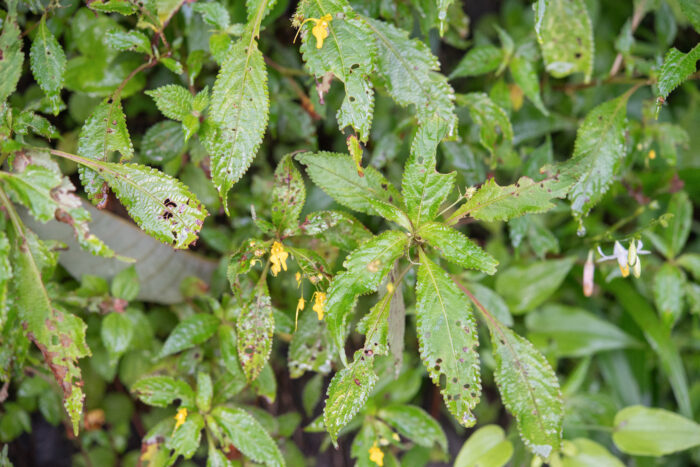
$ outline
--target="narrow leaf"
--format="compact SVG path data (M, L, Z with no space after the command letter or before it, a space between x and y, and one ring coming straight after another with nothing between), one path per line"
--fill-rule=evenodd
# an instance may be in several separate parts
M681 84L696 71L697 61L700 60L700 43L687 53L684 54L675 48L671 48L667 53L660 71L657 86L657 96L665 99L677 87Z
M269 294L266 289L258 289L256 295L251 302L247 304L241 312L237 320L237 341L238 355L245 374L249 382L255 380L267 362L271 353L274 328L274 321Z
M41 89L45 92L52 106L54 115L59 114L61 102L60 94L63 84L66 67L66 59L64 51L54 36L46 25L45 17L42 17L30 50L30 61L32 72Z
M161 358L190 348L205 342L215 333L219 324L219 320L214 316L209 314L201 313L187 317L178 324L168 337L161 350L159 357Z
M286 155L278 165L274 177L274 182L272 194L272 222L277 228L279 233L283 235L288 235L297 231L298 227L300 213L304 206L306 196L306 192L303 179L300 173L294 165L293 159L291 155Z
M526 54L516 53L511 59L509 66L510 72L515 82L521 89L524 94L544 116L550 115L542 100L540 90L539 77L535 65L530 57Z
M313 310L309 309L300 313L298 327L294 333L289 348L288 359L290 378L299 378L307 371L326 374L330 372L332 359L334 351L328 330L325 322L318 319L317 315Z
M16 23L16 18L9 16L4 19L2 34L0 34L0 77L0 102L4 102L15 90L22 72L22 67L24 60L24 53L22 52L23 40L20 35L20 30Z
M465 77L479 76L497 70L499 66L502 62L505 54L501 48L491 45L480 45L474 47L467 52L449 76L450 79Z

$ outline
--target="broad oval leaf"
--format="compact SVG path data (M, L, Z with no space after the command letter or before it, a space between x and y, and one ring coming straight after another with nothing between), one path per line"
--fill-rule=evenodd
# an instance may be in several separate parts
M490 275L495 274L498 261L463 234L460 232L444 224L436 222L430 222L421 227L418 232L418 235L439 252L441 256L451 262L468 269L476 269Z
M513 266L500 273L496 278L495 290L506 302L514 314L520 314L532 310L547 300L560 286L574 263L574 257L555 260L549 260L533 263L526 266ZM517 287L512 286L517 283Z
M134 326L132 320L123 313L112 312L103 319L101 326L101 335L102 341L112 360L118 359L129 347L134 331Z
M139 379L130 389L135 395L146 404L159 407L166 407L172 403L175 399L180 399L182 406L191 409L195 406L195 397L194 393L189 385L183 381L180 381L168 376L155 376Z
M403 405L395 404L384 407L378 412L378 416L398 431L402 435L418 445L430 448L436 443L445 451L447 448L447 438L442 428L438 422L420 407L409 405Z
M153 98L156 105L163 115L171 119L178 121L183 121L192 109L193 101L193 96L187 89L179 85L172 84L168 85L144 92L148 95Z
M215 316L204 313L200 313L188 317L179 322L173 330L164 344L159 355L161 358L170 355L206 342L216 331L219 325L219 320Z
M255 380L267 362L271 353L274 328L274 319L269 295L265 287L259 289L253 299L242 310L236 322L238 355L245 374L249 382Z
M476 419L471 411L478 403L481 393L480 365L477 349L479 345L476 324L471 311L471 305L466 295L458 289L447 273L434 263L420 250L420 266L418 272L416 287L416 324L420 355L434 384L440 386L444 401L447 407L459 423L467 427L475 425Z
M577 438L570 442L573 445L574 451L573 455L565 455L562 460L562 467L624 467L625 465L608 451L605 447L591 440L583 438Z
M620 450L630 455L647 456L661 456L688 449L700 445L700 425L694 421L672 412L661 409L648 408L643 406L631 406L623 409L616 414L614 421L613 441Z
M264 463L270 466L284 466L285 462L276 444L264 427L252 416L242 409L226 407L216 407L211 414L216 426L221 429L225 438L246 456L256 462Z
M497 425L487 425L480 428L471 434L460 450L455 460L454 467L477 467L481 466L494 467L500 467L504 465L509 461L513 454L513 444L505 438L505 433L501 427Z

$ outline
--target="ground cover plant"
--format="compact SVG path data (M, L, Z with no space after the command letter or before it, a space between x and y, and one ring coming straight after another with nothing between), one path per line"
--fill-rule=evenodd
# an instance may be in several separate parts
M694 211L700 197L700 3L696 0L554 0L481 2L413 0L4 0L0 15L0 398L0 465L158 466L297 465L617 466L686 465L700 463L700 226Z

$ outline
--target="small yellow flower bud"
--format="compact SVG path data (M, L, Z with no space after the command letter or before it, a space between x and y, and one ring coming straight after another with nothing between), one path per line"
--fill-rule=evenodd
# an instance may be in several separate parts
M648 157L650 160L654 160L656 157L656 153L654 149L651 149L648 153Z
M326 294L325 292L315 292L314 295L315 302L312 309L316 312L318 317L319 321L323 319L324 314L325 310Z
M175 426L175 430L185 423L188 413L187 409L185 408L182 408L178 409L177 413L174 418L175 418L176 422Z
M378 443L375 441L371 448L368 450L370 460L380 467L383 467L384 463L383 458L384 460L384 454L380 448L378 447Z
M390 282L388 282L386 288L387 288L387 292L391 294L393 293L395 289L394 285Z
M276 277L278 273L282 270L286 271L287 269L286 261L289 255L284 249L283 245L279 242L275 241L272 246L270 254L270 260L272 264L271 269L272 274Z

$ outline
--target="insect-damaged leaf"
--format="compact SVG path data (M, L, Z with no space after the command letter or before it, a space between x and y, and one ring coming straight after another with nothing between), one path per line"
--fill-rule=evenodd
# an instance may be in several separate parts
M306 195L305 186L301 174L294 165L293 158L289 155L284 157L277 167L275 174L272 196L272 222L277 228L279 233L283 235L288 235L297 230L299 221L299 216L304 206Z
M63 86L64 76L66 68L66 59L64 51L56 39L46 25L45 17L42 17L30 51L30 61L32 72L41 89L46 93L53 111L54 115L58 115L61 105L60 92Z
M266 70L262 53L258 50L256 42L252 36L249 39L245 37L228 50L228 55L219 72L213 88L208 121L210 126L203 136L203 141L211 156L213 181L220 193L226 212L228 213L227 195L232 186L240 179L247 170L255 156L260 145L267 125L269 105Z
M477 350L478 342L476 324L471 311L471 305L467 296L458 289L447 273L434 263L420 250L420 264L416 286L416 301L417 329L420 355L434 384L440 386L444 401L449 410L461 424L467 427L473 426L476 420L471 411L479 401L481 390L480 367Z
M245 374L249 382L256 379L267 362L271 353L274 328L274 321L269 294L265 286L261 286L257 289L254 297L243 309L237 319L237 341L238 355Z
M535 28L547 71L556 78L563 78L573 73L580 72L584 73L586 82L590 81L593 68L593 54L594 47L591 21L584 0L540 0L534 5L535 13Z
M300 2L298 13L304 18L321 18L328 14L333 18L328 23L329 34L322 47L318 48L316 39L310 32L312 25L308 23L302 26L303 41L300 49L308 70L321 80L327 73L331 73L344 83L346 96L337 114L338 122L341 130L350 125L358 134L363 142L367 141L371 127L374 103L374 94L368 75L373 71L376 47L369 28L364 20L358 17L345 0L316 0Z
M326 404L324 408L324 422L333 442L337 444L337 436L341 429L362 409L378 380L373 368L374 357L366 354L361 350L356 352L352 363L335 374L328 388Z

